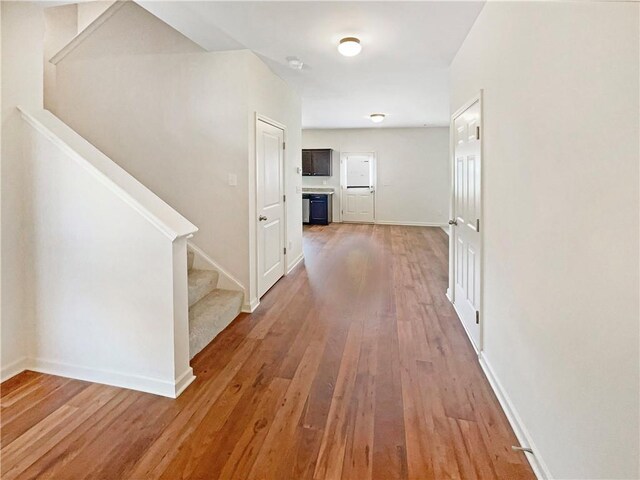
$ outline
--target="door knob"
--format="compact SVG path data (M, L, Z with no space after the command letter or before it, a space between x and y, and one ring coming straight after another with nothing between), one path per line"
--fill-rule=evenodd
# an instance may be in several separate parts
M458 224L456 220L454 218L453 220L449 220L448 224L450 225L454 225L457 226Z
M266 221L267 219L267 217L263 215L260 215L259 217L259 221Z

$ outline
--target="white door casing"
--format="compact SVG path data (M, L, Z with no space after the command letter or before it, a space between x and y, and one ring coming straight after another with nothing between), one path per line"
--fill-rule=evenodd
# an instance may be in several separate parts
M452 117L453 150L453 183L452 188L453 196L452 215L453 223L450 228L452 273L453 286L452 299L455 308L477 352L481 351L481 327L480 323L482 266L481 257L481 152L481 103L479 97Z
M341 158L341 196L342 222L371 223L375 222L375 194L376 176L375 153L342 153Z
M256 142L256 163L257 233L257 252L258 298L262 297L285 273L285 215L284 192L284 130L258 118L256 126L257 135Z

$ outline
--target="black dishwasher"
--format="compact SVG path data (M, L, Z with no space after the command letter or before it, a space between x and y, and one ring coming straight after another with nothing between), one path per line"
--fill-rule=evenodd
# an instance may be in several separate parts
M303 201L309 199L309 224L322 225L328 225L332 220L332 212L331 195L323 194L303 194Z

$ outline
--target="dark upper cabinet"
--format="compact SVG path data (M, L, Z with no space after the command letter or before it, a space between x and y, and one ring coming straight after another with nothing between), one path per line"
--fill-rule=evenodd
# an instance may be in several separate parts
M308 173L313 171L313 166L312 155L311 150L302 150L302 165L303 175L312 175L312 173Z
M332 176L332 149L302 149L302 162L303 176Z

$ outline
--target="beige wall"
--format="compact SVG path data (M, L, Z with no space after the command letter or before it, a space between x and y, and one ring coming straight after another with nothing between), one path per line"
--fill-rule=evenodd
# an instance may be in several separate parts
M29 195L25 202L25 240L30 276L24 293L29 305L33 306L33 329L28 339L31 348L28 368L47 373L145 391L172 397L193 377L189 361L188 295L187 290L186 237L196 229L149 192L49 112L35 108L23 123L23 160L26 173L24 185Z
M249 51L205 52L180 34L135 4L127 4L57 65L59 106L55 113L198 227L194 243L248 290L254 283L250 261L252 253L250 209L255 203L251 193L255 186L251 168L255 161L252 147L255 110L290 126L289 135L299 147L300 100ZM301 230L297 234L291 221L290 239L295 246L292 258L301 250ZM299 155L287 152L287 173L294 170ZM229 185L229 174L237 175L238 186ZM289 179L288 186L295 198L295 180Z
M303 148L334 148L333 173L332 177L303 177L303 185L308 186L334 187L337 193L334 197L334 217L337 221L340 208L340 152L375 152L377 161L376 221L387 223L433 225L443 225L447 223L450 198L449 157L449 128L370 128L368 129L320 129L303 131Z
M115 2L111 1L99 1L93 1L81 2L77 4L77 33L81 32L99 16L110 6Z
M56 66L48 61L77 34L78 28L78 4L71 4L52 7L44 9L45 20L44 41L44 102L45 108L51 110L55 109L55 99L54 94L56 90Z
M2 264L1 293L1 371L3 379L21 369L28 354L28 342L31 319L31 312L25 299L26 266L28 261L24 246L24 206L25 202L24 181L21 141L22 121L16 107L20 105L35 108L43 108L43 44L44 16L41 6L28 2L1 2L1 65L2 73L1 96L2 100L1 197L1 260Z
M287 271L302 257L302 215L301 174L297 172L301 165L301 145L302 141L301 118L301 100L298 94L293 90L280 78L273 74L269 68L254 54L249 54L248 58L249 78L249 106L248 110L249 136L249 145L250 185L255 186L256 165L255 148L256 133L255 124L256 113L286 126L285 173L285 187L287 198L286 206L287 218ZM257 235L255 219L257 217L255 189L250 189L249 209L250 255L252 292L257 291L257 272L255 271L257 248L254 241Z
M639 4L607 2L488 2L452 64L452 112L484 88L483 216L484 220L484 357L498 378L530 437L536 454L555 479L633 478L639 477L639 263L638 232L639 190L638 119Z

